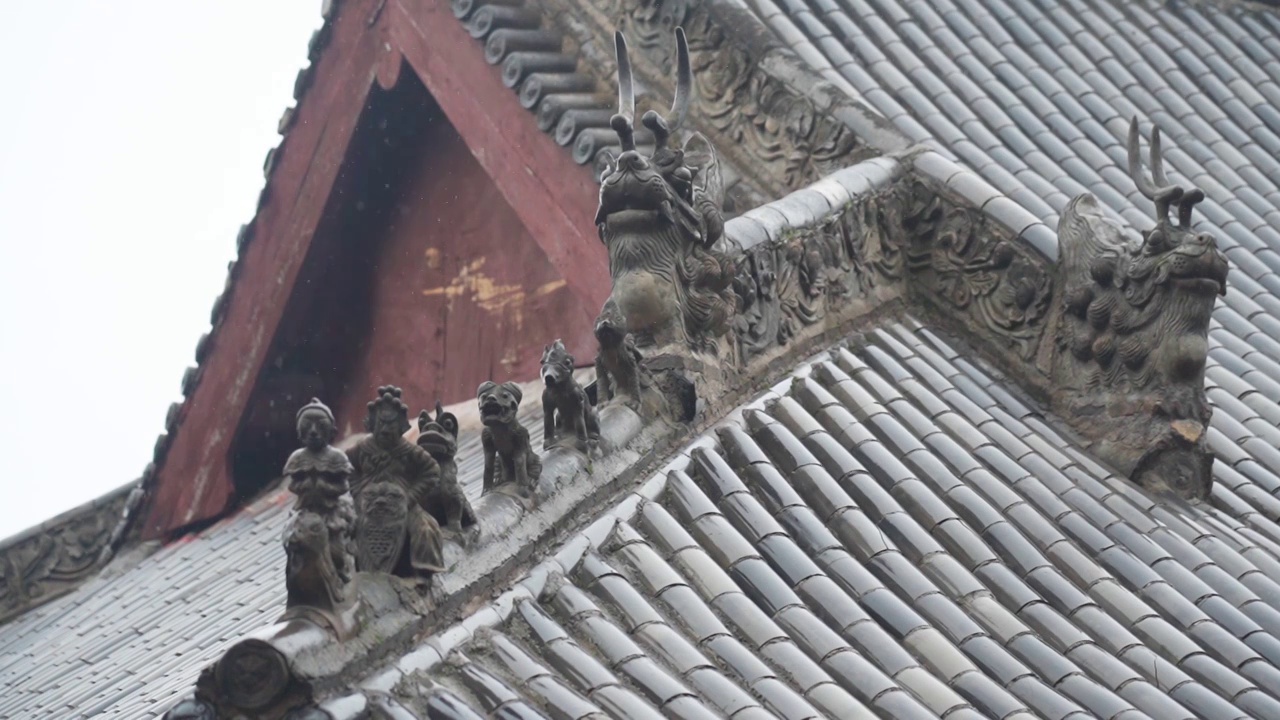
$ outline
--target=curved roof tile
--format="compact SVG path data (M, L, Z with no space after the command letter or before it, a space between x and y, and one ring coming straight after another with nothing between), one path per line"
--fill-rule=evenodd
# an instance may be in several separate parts
M931 328L909 319L890 323L807 363L735 417L695 441L678 459L491 605L429 639L364 689L392 690L410 708L449 698L485 716L515 704L544 716L641 716L856 717L1245 718L1280 714L1280 515L1256 511L1244 495L1271 499L1277 476L1255 465L1258 482L1219 461L1212 501L1198 506L1150 495L1106 470L1000 377L964 356Z

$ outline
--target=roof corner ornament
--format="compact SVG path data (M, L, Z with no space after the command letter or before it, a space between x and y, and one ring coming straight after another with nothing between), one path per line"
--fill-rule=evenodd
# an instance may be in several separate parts
M707 139L695 131L677 148L674 136L681 130L689 112L694 90L688 45L683 28L676 27L677 75L673 105L666 115L649 109L639 120L655 143L651 152L642 152L634 125L635 96L626 40L620 31L615 36L618 71L619 108L609 123L620 139L621 153L603 172L596 223L608 253L612 287L609 298L647 363L666 356L685 368L719 364L733 356L727 337L738 303L732 288L736 264L723 250L723 185L716 153Z
M1211 487L1212 457L1204 438L1212 412L1204 388L1210 318L1217 296L1225 293L1229 263L1211 235L1194 232L1191 226L1193 207L1205 198L1202 190L1171 185L1163 169L1159 128L1152 130L1150 154L1151 174L1146 176L1140 154L1140 128L1135 117L1128 136L1128 170L1140 193L1155 204L1155 226L1143 232L1141 242L1126 240L1124 227L1105 214L1096 197L1086 193L1069 202L1059 224L1058 287L1062 289L1052 378L1062 402L1096 434L1099 454L1142 486L1191 498L1206 498ZM1176 224L1169 214L1177 206Z

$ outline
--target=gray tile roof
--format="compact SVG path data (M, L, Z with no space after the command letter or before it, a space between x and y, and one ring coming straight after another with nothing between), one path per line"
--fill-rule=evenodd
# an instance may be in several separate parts
M1125 141L1131 117L1159 127L1165 140L1165 162L1176 182L1191 182L1207 194L1196 215L1197 227L1213 234L1233 265L1227 296L1215 311L1207 376L1213 401L1243 413L1237 423L1222 413L1214 414L1213 449L1229 463L1240 443L1260 446L1259 453L1271 458L1280 436L1280 244L1280 17L1274 11L1233 3L1000 0L760 0L749 3L764 22L832 81L871 104L905 134L973 172L1052 228L1069 199L1089 191L1128 223L1142 230L1154 225L1149 205L1125 173Z
M889 321L830 356L823 354L705 436L583 532L545 554L524 580L457 624L438 632L326 705L337 719L376 705L393 718L404 707L430 717L599 717L1190 718L1280 717L1280 334L1280 18L1239 4L1006 0L754 0L746 4L832 83L872 104L908 136L934 149L913 162L970 200L981 196L1013 231L1052 258L1058 214L1071 197L1087 190L1134 226L1150 228L1149 208L1124 173L1124 137L1133 114L1162 128L1171 173L1206 190L1198 223L1216 236L1235 267L1212 329L1207 391L1216 408L1209 438L1217 459L1211 499L1197 505L1155 498L1112 474L1007 381L980 365L966 348L911 320ZM281 532L289 495L281 490L196 536L172 544L123 574L99 579L0 628L0 717L154 717L189 690L198 671L244 634L272 622L283 608ZM781 201L732 221L760 238L779 236L817 211ZM832 205L860 175L851 170L812 187ZM463 464L462 477L478 495L478 468ZM459 456L477 461L473 439Z
M1207 197L1196 217L1199 228L1213 233L1233 264L1227 295L1215 310L1207 375L1210 400L1228 412L1215 412L1209 439L1220 462L1233 466L1232 483L1251 476L1265 457L1268 470L1280 471L1280 321L1280 21L1275 12L1231 4L1226 7L1148 2L1035 2L1031 0L977 0L914 2L891 0L829 0L825 2L757 2L751 4L777 34L799 48L809 44L822 51L801 53L834 80L837 76L895 123L899 130L967 168L1054 228L1064 204L1080 192L1091 192L1127 222L1143 230L1152 226L1150 206L1124 172L1127 125L1133 115L1161 127L1167 167L1204 190ZM1276 515L1277 505L1246 488L1241 492Z
M1272 499L1278 476L1258 466L1258 482L1242 480L1221 461L1212 502L1196 506L1151 496L1101 467L1011 387L931 330L910 320L891 323L808 364L707 435L491 605L429 639L365 683L366 693L423 713L428 706L456 708L442 717L473 717L457 708L470 705L481 717L677 717L1108 718L1280 718L1280 524L1246 500L1240 489ZM347 697L329 707L360 707L365 699Z

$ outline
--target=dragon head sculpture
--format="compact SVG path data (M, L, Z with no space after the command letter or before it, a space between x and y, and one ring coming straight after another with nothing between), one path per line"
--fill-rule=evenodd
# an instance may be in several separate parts
M1062 290L1055 380L1070 396L1076 412L1100 412L1112 419L1098 428L1116 448L1117 464L1144 485L1165 485L1183 494L1199 495L1207 491L1209 481L1202 458L1188 458L1187 467L1201 468L1181 479L1173 479L1166 453L1169 449L1200 447L1211 411L1204 392L1204 369L1208 353L1208 328L1216 297L1225 293L1228 263L1212 236L1196 232L1191 226L1193 207L1205 198L1203 191L1169 184L1161 158L1159 129L1152 130L1150 179L1143 172L1138 121L1133 119L1128 138L1129 171L1140 193L1155 203L1155 227L1143 233L1141 242L1128 241L1124 228L1109 217L1093 194L1080 195L1069 203L1059 223L1059 286ZM1177 205L1177 223L1170 218L1171 206Z
M615 35L618 69L619 109L610 121L622 147L618 156L603 172L596 223L608 251L613 288L611 295L627 321L627 327L641 347L685 343L703 351L728 331L736 300L729 287L734 275L732 261L713 247L723 237L723 184L715 151L703 135L694 132L682 146L674 146L673 137L688 117L694 84L684 29L676 28L677 56L677 81L672 110L664 115L650 109L639 121L654 138L654 149L646 154L637 146L633 81L625 37L620 32Z

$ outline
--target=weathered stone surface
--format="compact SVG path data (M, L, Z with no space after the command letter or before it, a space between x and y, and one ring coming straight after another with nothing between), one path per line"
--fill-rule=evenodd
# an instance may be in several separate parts
M482 435L484 458L484 489L486 493L508 483L523 497L530 497L537 486L542 470L541 460L532 447L528 431L516 419L523 392L517 384L509 382L500 384L489 381L479 386L477 396L481 418L485 426Z
M781 46L765 26L740 4L726 0L659 2L648 0L609 0L603 3L580 0L558 0L550 6L562 30L582 44L584 56L596 50L596 38L606 37L616 28L624 28L633 44L633 71L652 95L664 101L671 98L664 80L675 70L677 56L669 40L672 27L682 26L687 33L693 71L699 77L689 123L707 135L733 170L725 195L733 197L776 198L803 187L829 173L880 152L906 149L905 139L859 101L854 100L818 75L792 50ZM583 64L603 82L610 80L614 69L601 52L597 61ZM734 213L751 208L735 206Z
M440 482L439 466L427 452L403 437L410 428L407 407L401 399L401 390L393 386L378 387L378 397L369 403L365 426L370 434L347 452L354 469L351 485L357 511L356 534L356 567L361 571L386 572L428 580L435 574L444 570L439 524L425 508L425 501Z
M672 134L681 130L690 108L693 83L688 46L682 29L677 28L677 89L671 110L666 116L650 110L639 120L654 136L657 144L651 154L642 154L637 148L634 128L635 98L626 40L617 34L619 110L610 122L623 147L615 165L603 176L596 222L608 251L612 288L611 294L638 346L665 353L687 349L713 354L718 341L726 332L735 307L729 285L733 276L732 261L717 247L723 233L723 189L715 150L702 135L695 133L681 147L672 144Z
M1204 392L1210 318L1217 297L1226 293L1228 263L1212 236L1191 229L1193 207L1205 197L1203 191L1171 185L1163 173L1159 129L1152 130L1150 179L1146 177L1140 158L1138 121L1135 117L1129 135L1129 172L1141 193L1154 202L1156 224L1136 244L1126 238L1124 229L1105 214L1094 195L1085 194L1070 202L1059 226L1060 261L1056 269L1061 289L1057 343L1052 376L1066 417L1094 428L1101 454L1134 480L1148 487L1168 489L1186 497L1207 498L1211 482L1212 455L1203 436L1213 411ZM1177 204L1177 224L1169 218L1172 204Z
M286 568L287 608L300 611L306 609L317 613L338 630L343 622L339 618L347 607L347 587L355 569L353 531L355 523L355 507L349 492L348 479L354 469L345 454L331 445L336 432L333 414L322 402L314 399L297 412L296 425L299 442L304 445L289 457L283 472L297 501L284 537L288 559Z
M111 555L113 535L119 541L127 529L127 509L136 484L131 483L97 500L63 514L7 540L0 548L0 622L23 612L73 589L99 569Z

